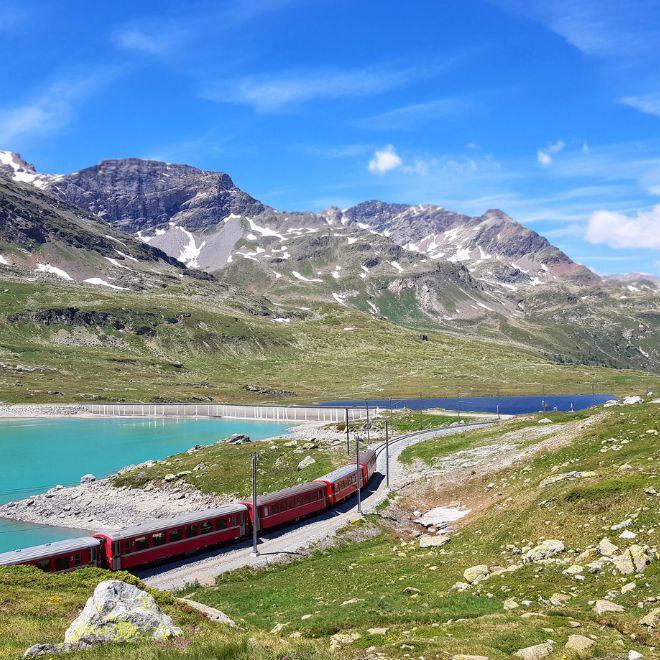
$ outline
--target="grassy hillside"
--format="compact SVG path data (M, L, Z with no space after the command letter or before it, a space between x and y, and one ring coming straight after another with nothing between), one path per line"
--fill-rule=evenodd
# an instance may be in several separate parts
M656 630L638 623L657 605L660 565L657 548L659 478L657 473L659 409L655 403L609 411L602 420L588 427L568 446L538 455L529 463L488 476L489 487L484 478L468 479L451 498L490 500L490 505L471 517L443 548L420 548L415 537L373 516L363 522L361 531L347 531L345 542L337 548L322 550L303 560L258 571L246 570L219 577L215 587L193 589L193 597L226 610L250 630L268 630L278 623L284 623L283 637L298 631L305 638L330 641L339 632L344 657L360 657L369 646L389 657L443 657L454 652L504 658L521 648L554 639L553 658L573 657L563 647L571 634L585 635L596 641L590 652L599 656L625 655L631 648L651 659L660 640ZM606 535L622 551L634 544L649 547L655 558L640 574L623 575L608 564L592 573L587 565L598 558L597 544ZM566 550L547 562L522 563L520 554L544 539L562 540ZM459 592L452 585L465 580L463 570L478 564L515 569L494 575ZM590 477L540 485L545 478L573 470L595 473ZM624 608L622 612L595 613L594 601L607 597ZM626 520L635 539L621 538L611 526ZM411 510L422 505L417 500L397 504ZM427 497L442 500L442 493L428 492ZM349 540L357 536L369 538L359 543ZM570 566L582 566L571 575Z
M660 384L660 378L643 372L554 364L532 352L490 341L479 341L441 333L429 333L427 342L416 332L346 307L320 306L313 311L278 307L210 282L194 285L176 281L147 295L128 292L109 292L73 285L7 280L0 282L0 400L7 402L30 401L118 400L137 401L204 401L208 400L251 401L285 398L295 401L346 397L423 396L505 392L591 391L592 382L597 390L623 394ZM244 389L250 384L276 391L262 397ZM288 324L275 319L290 318Z
M21 657L26 648L36 643L58 643L63 641L65 630L80 611L98 583L108 578L119 579L144 588L143 584L128 573L112 573L96 569L84 569L61 575L47 575L32 567L0 568L0 658L10 660ZM290 657L319 658L324 657L313 643L297 640L283 640L268 634L232 630L224 626L211 622L188 607L178 604L171 595L151 590L161 608L173 617L175 624L182 628L184 636L165 642L146 642L108 645L66 655L65 658L83 658L87 660L105 660L186 658L193 660L207 660L211 658L262 660Z

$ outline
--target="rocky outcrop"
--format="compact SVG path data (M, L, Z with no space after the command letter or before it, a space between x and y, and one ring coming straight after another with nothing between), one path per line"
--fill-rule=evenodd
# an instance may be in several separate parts
M65 634L65 641L61 644L36 644L26 650L24 657L32 657L71 652L110 642L129 642L141 639L150 639L161 641L182 635L182 630L173 624L172 618L161 611L152 595L134 586L118 580L107 580L98 584L79 616L72 622Z
M172 618L162 612L151 594L119 580L107 580L98 584L93 594L88 600L82 612L72 623L65 633L65 643L81 643L123 642L143 638L151 638L155 640L163 640L181 635L182 631L173 624Z

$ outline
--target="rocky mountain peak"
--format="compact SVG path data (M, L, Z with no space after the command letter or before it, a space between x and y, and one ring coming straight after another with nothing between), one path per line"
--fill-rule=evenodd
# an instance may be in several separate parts
M203 230L217 225L231 215L256 215L266 208L263 204L238 188L227 173L201 170L193 166L133 158L104 160L96 165L62 177L53 187L53 191L70 202L97 215L110 224L129 232L144 232L172 223L188 231Z
M35 167L23 159L20 154L12 151L0 150L0 171L12 174L17 173L36 173Z

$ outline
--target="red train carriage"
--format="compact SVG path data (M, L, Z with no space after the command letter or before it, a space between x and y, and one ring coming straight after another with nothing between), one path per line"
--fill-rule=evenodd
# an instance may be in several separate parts
M93 535L101 540L104 565L113 570L127 569L161 561L165 559L190 553L239 538L245 535L249 524L246 506L239 504L231 504L218 508L208 509L164 519L153 520L114 532L101 532Z
M98 566L100 561L100 541L93 537L80 537L82 538L69 539L7 552L0 554L0 566L7 566L23 564L34 565L46 572L55 573L63 572L86 566Z
M260 496L256 499L259 515L259 529L263 530L278 526L301 518L327 508L326 485L318 482L308 482L296 486ZM250 523L254 524L252 501L241 502L249 509Z
M358 462L362 465L363 471L363 478L365 483L371 479L376 470L377 456L376 451L369 449L359 453Z
M326 484L326 494L329 506L333 506L348 498L356 492L357 472L355 463L335 470L315 480ZM361 464L360 469L361 477L360 481L361 483L360 487L364 487L364 468Z

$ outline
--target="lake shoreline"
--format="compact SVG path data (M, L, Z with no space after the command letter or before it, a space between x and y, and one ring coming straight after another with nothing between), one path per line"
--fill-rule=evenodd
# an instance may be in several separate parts
M220 506L238 499L233 493L218 495L206 494L180 479L169 483L163 482L146 490L113 486L112 481L116 475L130 469L155 462L148 460L142 463L125 466L105 477L86 483L53 486L46 491L0 505L0 521L68 528L82 532L101 529L114 530L142 522L147 519L165 518L202 509ZM283 432L267 438L254 440L253 444L281 439L302 443L314 439L321 442L337 442L345 437L343 433L324 428L328 423L315 421L295 424ZM186 452L197 452L196 447L191 447ZM56 417L50 413L47 417Z

